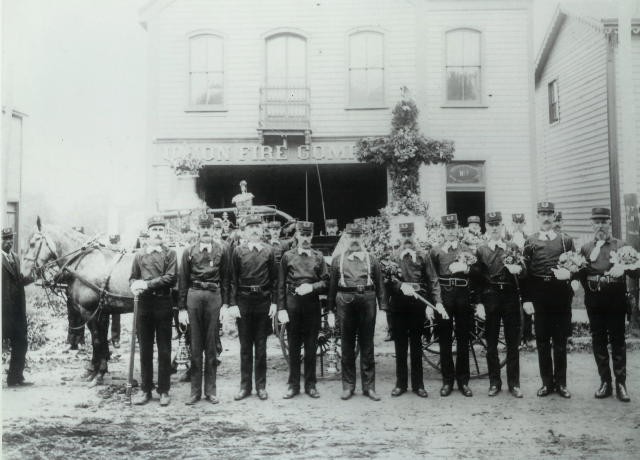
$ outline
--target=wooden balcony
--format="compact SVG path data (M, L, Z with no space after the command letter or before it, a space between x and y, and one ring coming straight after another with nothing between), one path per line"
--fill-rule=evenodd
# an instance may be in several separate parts
M261 87L260 92L260 117L258 131L262 140L266 136L305 136L305 143L310 143L310 89L305 87Z

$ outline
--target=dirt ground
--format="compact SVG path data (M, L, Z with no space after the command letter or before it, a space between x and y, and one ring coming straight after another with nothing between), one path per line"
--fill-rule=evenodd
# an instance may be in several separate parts
M210 458L241 459L265 457L284 458L506 458L637 458L640 451L640 394L639 390L640 354L637 348L628 354L629 388L633 402L624 405L614 398L595 400L592 395L599 382L592 356L588 350L576 350L569 355L568 387L573 393L572 399L565 400L556 395L542 399L534 396L539 384L536 351L521 353L521 380L525 398L518 400L504 392L494 398L487 397L487 379L471 381L474 398L466 398L456 391L448 398L439 397L440 375L426 364L425 384L431 396L422 400L410 392L398 398L391 398L395 375L392 344L383 341L384 317L379 315L376 349L377 390L384 397L381 402L370 401L359 393L346 403L339 399L342 384L337 380L323 380L317 385L322 398L315 400L303 395L287 401L281 397L286 388L287 367L274 336L269 339L268 384L269 400L264 402L253 396L240 402L232 401L239 384L239 357L237 339L223 337L224 352L218 374L218 393L221 403L216 406L201 403L193 407L183 405L189 395L189 383L177 383L177 376L172 376L171 405L162 409L156 399L146 406L131 408L125 404L124 388L128 358L128 344L124 344L111 362L105 385L93 387L79 379L87 354L63 354L64 320L56 328L57 334L44 349L30 353L30 368L26 376L36 385L18 389L4 387L2 391L3 458L146 458ZM131 314L123 317L123 338L127 338Z

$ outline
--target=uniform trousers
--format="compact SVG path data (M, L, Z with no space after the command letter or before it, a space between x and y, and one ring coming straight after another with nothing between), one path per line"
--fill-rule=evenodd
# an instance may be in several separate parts
M172 304L170 296L158 296L150 294L143 294L140 299L138 313L137 326L140 349L141 379L141 391L150 392L153 388L153 374L154 340L156 341L158 352L158 381L157 390L160 394L169 392L170 386L171 364L171 338Z
M316 355L318 343L318 335L321 323L321 306L317 294L311 293L303 296L287 294L287 309L289 317L289 322L286 327L289 341L289 373L288 386L296 391L300 389L301 365L301 350L304 345L304 387L306 391L316 386Z

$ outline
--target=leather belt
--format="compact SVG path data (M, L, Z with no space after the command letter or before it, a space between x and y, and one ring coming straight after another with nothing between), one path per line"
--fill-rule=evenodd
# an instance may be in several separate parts
M603 288L607 288L620 287L626 286L624 280L620 278L614 278L610 276L604 275L590 275L586 277L587 282L587 286L591 292L600 292Z
M553 275L533 275L533 277L542 281L547 282L556 282L568 284L571 280L559 280Z
M191 288L197 289L200 290L207 290L212 292L216 292L219 288L219 283L215 282L205 282L196 280L192 280L191 283Z
M367 291L374 291L376 286L372 285L357 285L355 286L350 287L344 286L339 286L337 290L339 291L337 292L352 292L363 293Z
M150 290L149 290L143 293L146 294L159 297L171 296L171 289L169 288L164 288L166 289Z
M240 285L239 288L240 291L246 293L257 294L261 294L265 291L266 291L269 285Z
M500 290L510 289L514 289L515 287L516 286L512 283L508 282L492 282L488 283L495 289Z
M468 287L469 283L470 282L466 279L462 278L450 277L444 278L440 277L439 282L441 286L450 287Z

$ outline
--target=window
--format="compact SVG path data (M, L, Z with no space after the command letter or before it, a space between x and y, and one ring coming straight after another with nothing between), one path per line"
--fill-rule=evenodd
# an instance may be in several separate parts
M274 88L302 88L306 87L306 38L289 33L285 33L269 37L266 42L266 81L267 87Z
M217 35L201 34L190 37L189 42L189 102L191 106L222 106L224 102L224 81L223 58L223 39Z
M481 103L481 47L480 43L481 33L471 29L457 29L446 32L446 102L461 103L466 102Z
M559 104L558 83L557 78L548 84L548 90L549 112L549 124L559 121Z
M384 105L384 37L382 33L369 31L355 33L349 36L349 65L348 69L349 87L349 105L355 107L380 107Z

